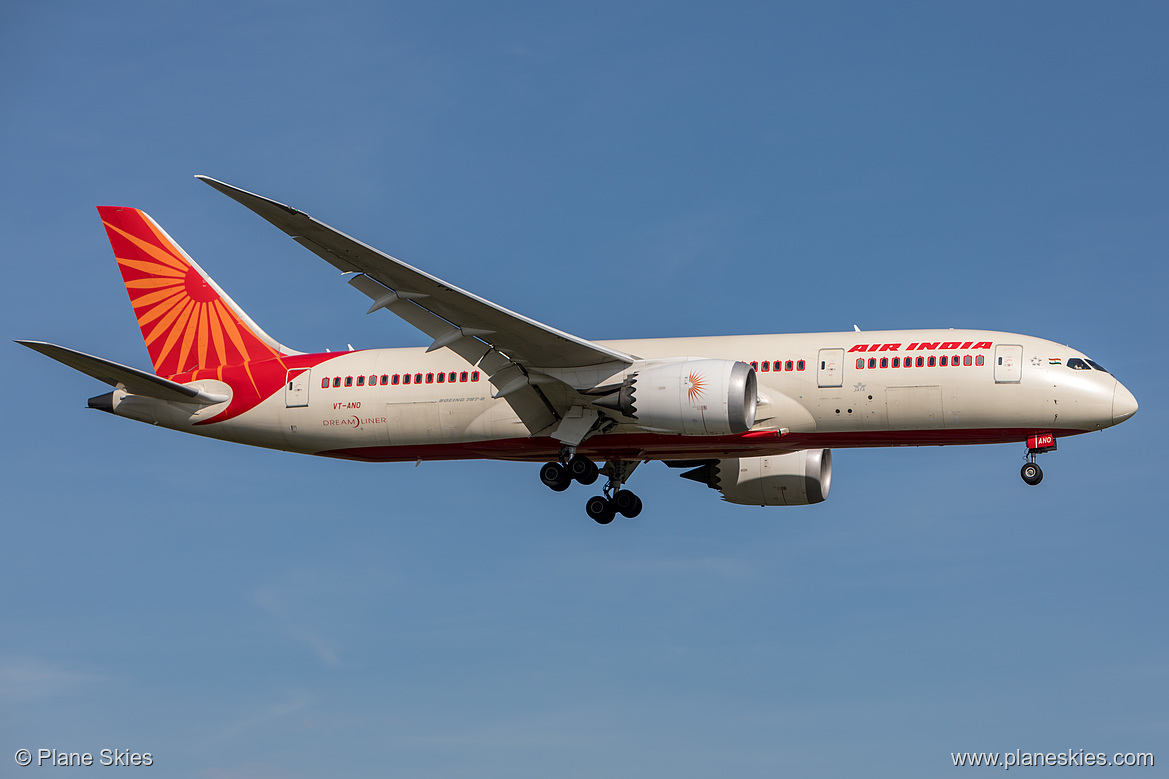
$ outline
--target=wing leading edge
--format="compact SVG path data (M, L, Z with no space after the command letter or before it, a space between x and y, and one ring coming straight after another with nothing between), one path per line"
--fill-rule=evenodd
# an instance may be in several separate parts
M579 401L574 389L545 373L606 366L611 374L635 362L637 357L568 334L516 313L448 283L350 237L296 209L203 175L195 177L258 214L308 249L346 274L355 274L348 282L373 300L369 313L383 307L433 338L430 350L447 347L486 372L499 398L505 396L531 433L537 433L565 416Z
M561 331L511 311L426 273L348 236L296 209L205 176L196 177L245 206L342 271L362 274L378 282L389 292L398 292L399 299L380 304L395 313L409 308L394 303L408 302L435 315L446 323L443 332L435 335L428 329L423 330L438 340L455 327L478 331L474 336L525 365L553 368L576 368L611 362L632 363L637 358ZM351 282L372 297L374 293L367 285Z

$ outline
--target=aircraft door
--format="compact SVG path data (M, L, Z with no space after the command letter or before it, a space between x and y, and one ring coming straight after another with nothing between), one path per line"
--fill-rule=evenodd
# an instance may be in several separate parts
M1021 369L1023 349L1022 345L997 345L995 352L994 377L996 383L1019 383L1021 379Z
M308 406L311 369L287 370L285 388L286 407L290 408Z
M841 387L843 382L842 371L844 356L844 349L820 349L818 357L818 366L817 370L818 386L822 388Z

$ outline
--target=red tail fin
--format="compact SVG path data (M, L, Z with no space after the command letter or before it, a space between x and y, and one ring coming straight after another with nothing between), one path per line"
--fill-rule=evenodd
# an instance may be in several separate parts
M99 206L98 210L106 229L155 370L158 376L171 377L197 369L233 365L295 353L285 349L260 329L147 214L137 209Z

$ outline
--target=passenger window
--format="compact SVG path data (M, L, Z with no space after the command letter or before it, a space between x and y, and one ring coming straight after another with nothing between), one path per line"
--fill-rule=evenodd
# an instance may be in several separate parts
M391 380L393 385L399 385L400 381L400 374L394 374ZM408 380L408 375L407 378Z
M460 373L460 382L466 382L468 379L468 372L464 371Z
M895 357L893 358L892 359L892 368L896 368L900 367L900 359L899 357Z
M357 386L364 386L365 384L365 376L363 375L357 377Z
M323 380L322 378L322 385L321 383L322 388L328 388L329 386L329 380L328 378L324 378Z
M389 377L387 374L383 374L380 378L380 384L384 386L388 384Z
M368 385L372 386L376 385L377 381L377 376L372 374L369 378Z
M403 377L403 385L407 385L411 384L411 375L409 374L404 374Z
M971 355L965 355L963 359L963 364L969 367L972 363L972 359Z
M982 367L985 363L985 359L983 355L978 355L975 359L975 364Z
M764 372L768 372L770 366L768 361L763 361L761 365L761 371Z
M752 361L750 364L753 369L758 370L759 366L757 361Z
M864 362L865 364L864 358L858 358L856 361L856 368L859 369L863 369L864 367Z
M437 375L437 379L438 383L445 383L446 374L444 373L438 373Z
M344 386L347 387L353 387L353 377L348 375L345 379Z
M434 374L432 373L427 373L426 376L426 383L431 384L429 383L433 383L434 379Z
M474 370L471 374L471 381L476 383L479 379L479 372Z
M940 357L939 365L942 367L946 367L948 364L948 358L945 354Z
M788 371L792 371L793 369L793 361L789 360L785 362L785 370Z
M928 357L928 366L931 367L935 367L936 365L936 357L932 355Z
M917 356L915 362L916 367L923 367L924 365L924 358L920 356Z
M799 360L796 364L796 368L799 372L805 370L805 365L806 365L804 360ZM789 363L790 365L790 360Z
M333 385L331 386L335 387L333 388L340 387L341 383L341 378L339 377L334 377L333 380Z
M414 375L414 383L417 384L422 383L422 375L421 373L417 373L415 374Z
M881 358L880 362L880 366L881 368L885 368L889 367L889 358L885 357L887 358Z
M953 355L951 359L951 364L954 366L958 366L959 362L959 355Z

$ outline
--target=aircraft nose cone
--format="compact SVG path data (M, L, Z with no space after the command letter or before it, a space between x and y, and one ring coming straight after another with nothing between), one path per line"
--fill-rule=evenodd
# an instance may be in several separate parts
M1114 424L1118 424L1132 417L1138 411L1138 404L1135 398L1130 391L1117 381L1114 392L1113 403L1113 420Z

